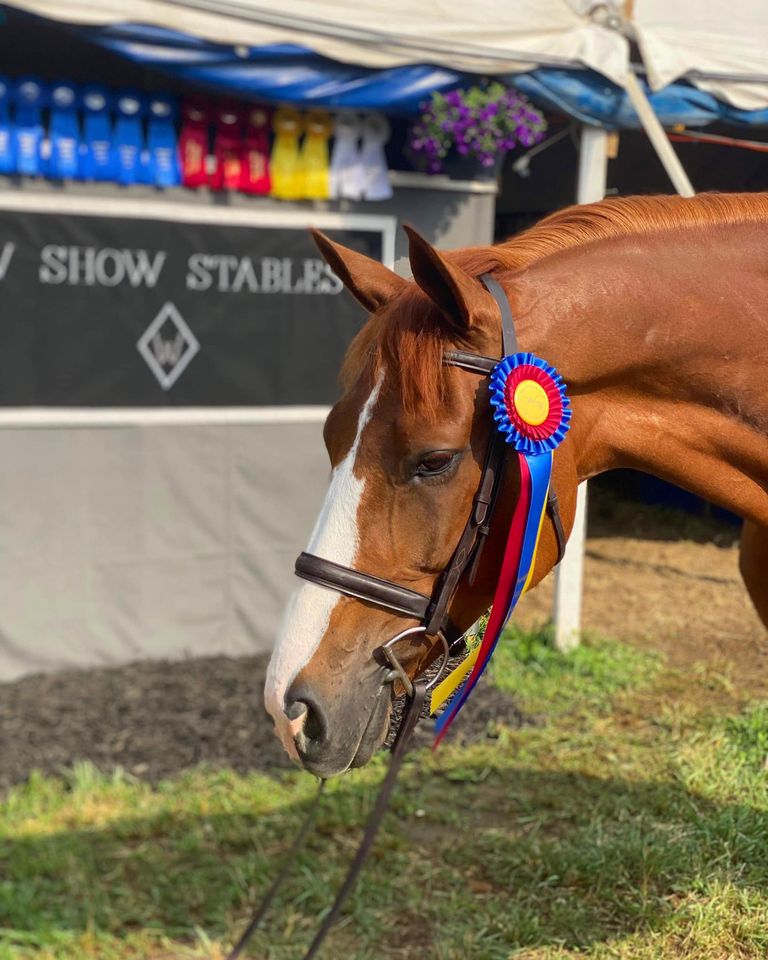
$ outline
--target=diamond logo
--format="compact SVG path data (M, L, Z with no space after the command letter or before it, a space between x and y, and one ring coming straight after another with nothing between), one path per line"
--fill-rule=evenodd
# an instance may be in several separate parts
M199 342L173 303L169 301L165 303L137 343L137 348L164 391L169 390L181 375L200 348Z

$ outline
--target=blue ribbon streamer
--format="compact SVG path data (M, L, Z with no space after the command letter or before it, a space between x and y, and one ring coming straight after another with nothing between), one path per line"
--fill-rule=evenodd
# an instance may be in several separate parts
M534 562L542 516L546 507L546 501L551 479L553 464L553 455L551 450L539 455L524 455L530 471L531 479L531 504L525 530L518 577L505 621L505 626L521 596Z

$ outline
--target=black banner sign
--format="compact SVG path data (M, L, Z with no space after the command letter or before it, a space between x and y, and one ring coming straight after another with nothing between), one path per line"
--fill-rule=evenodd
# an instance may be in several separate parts
M260 224L254 212L255 225L10 210L0 210L0 406L57 406L80 407L329 404L337 397L337 375L343 352L365 317L320 256L305 226ZM351 214L342 229L326 230L334 238L379 260L384 255L382 230L359 227Z

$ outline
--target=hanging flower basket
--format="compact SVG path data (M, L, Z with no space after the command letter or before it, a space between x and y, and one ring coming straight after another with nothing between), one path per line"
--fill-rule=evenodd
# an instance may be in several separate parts
M415 166L432 174L447 172L456 177L463 168L466 178L475 178L484 171L487 178L493 176L499 171L506 153L518 146L529 147L542 140L547 125L544 116L524 96L497 81L463 90L455 90L446 94L436 93L422 105L422 113L411 129L407 151Z

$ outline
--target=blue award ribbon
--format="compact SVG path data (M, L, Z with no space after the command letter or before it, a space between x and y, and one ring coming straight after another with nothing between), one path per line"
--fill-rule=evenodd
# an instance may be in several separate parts
M570 426L571 410L564 383L555 368L533 354L520 352L503 358L495 367L490 380L490 401L496 427L518 454L520 470L520 490L510 526L488 624L479 648L470 653L471 671L446 710L436 721L435 748L463 706L489 662L505 626L532 578L553 469L553 450L562 442ZM440 703L451 695L468 671L467 666L461 665L441 684Z
M15 107L14 124L12 133L13 147L16 163L16 172L24 175L37 176L43 173L42 147L43 137L42 111L45 101L45 92L43 84L34 77L22 77L14 83L13 98Z
M9 107L10 93L9 81L4 77L0 77L0 173L12 173L15 169L15 163Z
M148 174L150 182L156 186L166 188L181 184L181 171L178 142L176 133L175 120L178 110L174 100L166 96L154 96L149 103L149 116L147 129Z
M145 143L143 126L144 100L140 93L131 91L122 91L117 98L117 118L114 129L114 141L117 159L116 167L117 181L121 184L134 184L146 181L144 155Z
M83 125L83 134L82 175L83 179L97 181L115 181L117 174L116 148L113 139L113 127L111 115L113 104L113 97L106 87L91 85L83 89L82 100L84 114Z
M80 159L81 137L79 118L77 113L78 101L78 92L72 84L61 82L53 85L50 98L51 103L49 125L50 153L46 171L49 176L56 179L70 179L78 177L80 173Z

